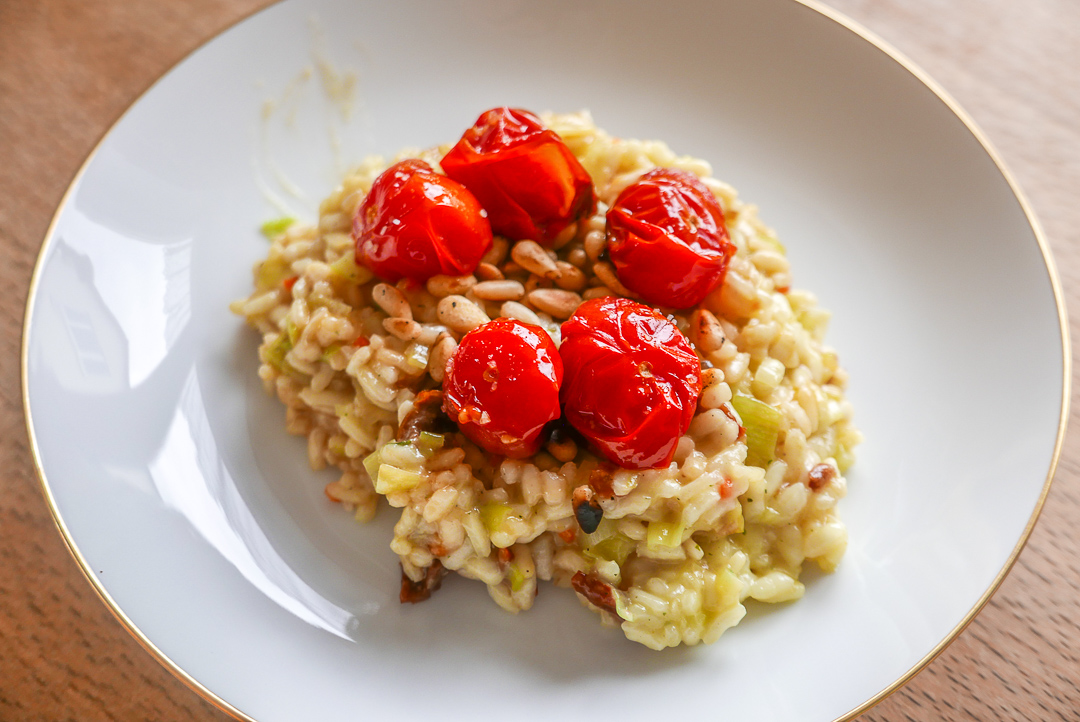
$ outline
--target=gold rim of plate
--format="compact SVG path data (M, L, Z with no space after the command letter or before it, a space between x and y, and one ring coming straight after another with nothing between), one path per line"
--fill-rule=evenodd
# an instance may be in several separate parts
M1028 541L1045 503L1058 463L1068 419L1071 399L1071 347L1067 314L1057 270L1044 233L1025 195L993 145L975 122L950 94L917 65L893 46L859 23L816 0L789 0L821 15L859 36L903 67L939 98L962 123L983 148L1005 180L1021 208L1035 236L1053 292L1062 344L1062 394L1057 432L1049 468L1033 512L1006 562L987 589L960 621L936 646L894 682L861 704L839 717L833 722L848 722L878 704L909 681L945 650L979 613L1004 581ZM25 306L21 344L21 381L24 418L36 475L53 519L69 551L98 596L114 616L145 650L186 685L218 709L244 722L259 722L222 698L191 676L152 642L119 607L91 570L61 516L43 470L32 420L28 390L28 334L43 262L60 215L97 152L116 126L118 117L100 137L79 168L61 199L47 229L35 263ZM136 104L169 72L228 30L267 8L259 8L239 18L200 44L158 77L130 103L120 117Z

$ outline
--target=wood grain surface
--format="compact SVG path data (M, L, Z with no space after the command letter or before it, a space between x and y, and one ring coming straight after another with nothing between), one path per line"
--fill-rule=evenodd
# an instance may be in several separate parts
M165 670L112 618L68 554L37 485L24 428L19 376L22 317L33 264L52 215L73 175L106 129L150 83L197 46L266 2L261 0L0 0L0 274L9 290L0 302L0 461L4 470L0 483L0 720L229 720ZM1052 246L1071 312L1075 339L1080 286L1080 1L1064 0L835 0L831 4L898 48L940 82L981 125L1028 196ZM1016 566L986 608L937 660L861 720L1080 720L1080 429L1072 422L1045 510ZM1023 379L1002 380L1014 390Z

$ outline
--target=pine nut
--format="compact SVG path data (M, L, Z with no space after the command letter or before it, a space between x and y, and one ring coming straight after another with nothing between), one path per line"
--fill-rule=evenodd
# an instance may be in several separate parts
M451 295L442 299L439 303L437 310L439 321L456 332L465 333L485 323L490 320L481 308L464 296L456 295Z
M608 262L601 262L593 264L593 271L597 278L601 280L607 288L619 295L637 299L637 295L632 292L623 285L618 279L613 267Z
M582 295L584 300L589 300L606 297L614 296L615 294L605 286L597 286L586 290Z
M472 276L457 276L437 275L428 279L426 286L429 293L437 297L443 297L451 295L459 295L463 294L476 284L476 278Z
M372 292L373 299L389 316L412 320L412 313L411 308L404 296L397 288L381 282L375 286Z
M386 330L396 337L404 341L415 341L420 335L423 328L413 320L395 317L384 319L383 325Z
M471 290L472 295L479 299L487 301L495 301L520 300L525 294L525 290L522 284L517 281L509 280L494 280L477 283Z
M528 294L528 300L534 307L558 319L568 319L582 302L581 296L575 292L558 289L538 289Z
M498 267L505 259L509 246L509 242L504 238L500 236L494 236L492 247L482 256L481 261Z
M698 309L693 312L690 319L690 338L703 355L711 353L717 350L723 345L725 338L722 327L716 317L706 309Z
M541 320L534 311L523 304L513 301L508 301L501 306L500 313L501 317L512 318L533 325L541 326Z
M589 259L594 262L598 261L606 248L606 234L604 230L590 230L586 235L584 239L584 249Z
M475 274L481 281L501 280L505 277L503 273L498 267L488 263L480 263L476 269Z
M554 279L559 274L555 262L539 244L531 240L518 241L511 250L511 256L516 263L529 272L546 279Z
M570 263L561 260L556 262L558 275L555 279L556 285L562 289L579 292L585 288L587 280L583 272L578 268Z
M447 334L440 337L433 346L430 352L428 368L429 373L434 380L441 383L444 378L446 365L452 355L457 347L457 343L451 335Z
M557 251L573 240L577 233L578 225L576 222L570 224L557 234L552 243L552 247Z

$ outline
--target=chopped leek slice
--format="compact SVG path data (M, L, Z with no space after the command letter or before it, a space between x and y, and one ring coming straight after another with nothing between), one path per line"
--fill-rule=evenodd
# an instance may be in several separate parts
M416 441L417 448L426 458L430 458L435 452L443 447L446 438L440 434L436 434L426 431L422 431Z
M365 458L362 463L366 470L370 479L373 480L377 479L379 472L379 468L381 464L381 449L377 449Z
M419 343L413 342L405 351L405 359L407 364L418 371L422 371L428 367L429 347Z
M782 419L782 415L780 411L752 397L736 393L731 402L732 406L738 414L746 431L747 464L764 468L775 458L775 449Z
M295 345L301 334L300 329L289 319L286 324L286 331L291 345Z
M421 483L424 479L424 475L418 472L408 471L386 464L381 464L378 471L378 476L375 485L376 492L384 495L413 488Z
M584 547L582 551L585 556L614 562L621 567L636 545L634 541L623 535L617 533L596 544Z
M332 344L326 348L321 355L321 360L328 362L332 356L340 350L342 346L339 344Z
M276 219L269 220L260 225L260 230L263 235L270 240L285 232L288 228L296 222L296 219L291 217L283 217Z
M613 592L617 616L628 622L634 622L634 617L629 607L629 602L624 593L616 589Z
M523 588L527 580L527 576L524 571L518 564L511 564L507 571L507 577L510 582L510 587L512 592L518 592Z
M501 528L508 518L514 514L513 510L508 504L497 502L482 505L480 508L480 514L481 520L489 535Z
M267 349L265 353L267 363L284 373L288 372L288 365L285 359L286 354L292 349L293 345L292 341L287 333L281 333L278 337Z
M365 283L373 278L372 272L365 266L357 265L354 254L350 252L346 252L342 257L330 264L330 273L332 278L339 279L347 282L359 284Z
M664 547L673 548L679 546L682 542L682 536L684 529L682 521L675 522L667 522L653 521L649 522L647 530L647 544L649 548Z

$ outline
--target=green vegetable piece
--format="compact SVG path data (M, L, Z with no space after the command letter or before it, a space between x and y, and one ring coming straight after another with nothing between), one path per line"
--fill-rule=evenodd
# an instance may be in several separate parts
M343 347L339 344L333 344L328 346L320 356L321 360L328 362L333 355L339 351Z
M351 283L360 284L368 282L374 277L371 271L366 266L358 265L355 260L355 255L350 252L345 252L347 253L329 265L330 273L332 278Z
M267 349L265 353L266 361L268 363L283 373L287 373L291 368L287 363L285 359L286 354L292 349L293 344L287 333L281 333L278 337Z
M511 564L507 571L507 577L510 582L510 587L512 592L518 592L523 588L528 577L518 564Z
M582 550L585 555L592 558L615 562L621 567L635 547L637 543L622 534L615 534L594 545L586 547Z
M629 602L624 593L618 590L613 590L616 612L619 617L628 622L634 622L634 617L629 607Z
M426 369L428 364L429 351L429 347L414 342L406 349L405 354L406 363L411 367L419 371Z
M424 475L420 473L401 469L384 463L380 465L375 488L376 492L384 495L410 489L420 484L424 479Z
M731 402L732 406L738 414L746 431L747 457L747 464L764 468L775 458L775 449L782 419L782 415L780 411L752 397L736 393Z
M296 222L296 219L291 217L283 217L277 219L269 220L263 223L260 227L260 231L267 239L272 240L287 230L292 225Z
M430 458L435 452L442 448L445 442L445 437L440 434L436 434L422 430L416 442L418 450L427 458Z
M379 470L381 463L381 451L377 448L376 450L363 459L363 464L370 479L374 480L378 478Z
M647 530L647 544L649 548L665 547L672 548L679 546L682 542L682 536L684 529L682 521L675 522L667 522L653 521L649 522Z
M489 534L494 532L501 528L508 518L514 514L513 509L507 504L499 502L485 504L480 507L480 514L481 520Z

